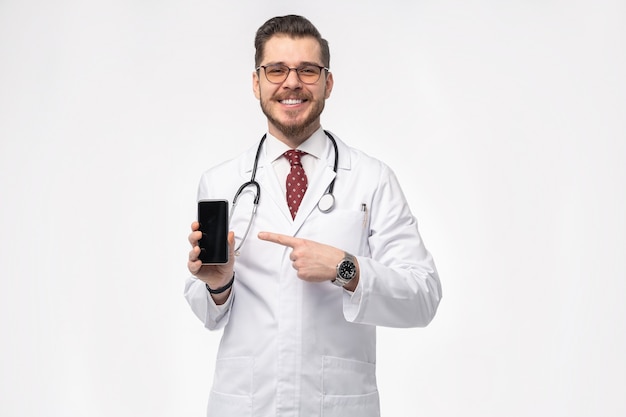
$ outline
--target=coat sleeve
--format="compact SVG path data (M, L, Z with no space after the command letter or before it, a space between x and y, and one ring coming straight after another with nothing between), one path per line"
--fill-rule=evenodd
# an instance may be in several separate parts
M219 330L227 325L230 315L230 309L234 298L235 286L232 287L230 294L227 300L224 304L217 306L208 292L203 282L195 277L191 276L187 278L185 286L184 295L193 312L204 324L207 329L212 330ZM216 195L221 195L221 193L214 190L210 185L210 171L206 171L202 176L198 185L197 200L211 198Z
M234 286L227 300L223 305L216 305L206 288L204 282L192 276L187 279L185 287L184 295L191 308L194 313L204 324L207 329L212 330L218 330L224 327L228 322L230 314L230 309L234 295Z
M343 300L344 317L350 322L390 327L423 327L430 323L435 314L442 296L441 285L433 258L426 248L419 233L416 218L412 215L397 179L391 170L385 166L380 177L380 181L373 197L369 217L369 235L368 239L369 255L357 256L360 270L359 284L354 294L344 290Z

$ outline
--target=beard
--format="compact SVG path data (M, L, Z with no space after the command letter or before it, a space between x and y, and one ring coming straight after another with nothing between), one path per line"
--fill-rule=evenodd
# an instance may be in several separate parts
M262 110L269 122L279 130L287 138L299 140L309 136L317 129L320 117L325 105L325 100L317 101L310 100L310 97L295 97L305 99L312 103L307 116L300 122L294 119L298 115L298 111L288 111L285 113L289 116L287 122L282 122L272 113L271 102L266 102L261 96L260 103ZM292 94L290 98L294 98Z

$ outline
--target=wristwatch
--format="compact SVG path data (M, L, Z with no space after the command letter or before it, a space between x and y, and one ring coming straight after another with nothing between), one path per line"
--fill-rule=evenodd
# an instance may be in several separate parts
M338 286L342 287L349 283L356 275L357 271L356 264L356 258L352 255L346 252L345 251L344 257L339 263L336 268L336 278L331 282Z

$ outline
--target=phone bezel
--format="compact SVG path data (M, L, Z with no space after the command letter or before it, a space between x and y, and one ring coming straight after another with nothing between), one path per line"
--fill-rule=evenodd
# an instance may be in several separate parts
M221 244L221 252L224 256L218 257L216 256L208 258L201 253L199 257L203 265L220 265L228 263L229 258L228 237L228 200L222 199L204 199L197 202L197 219L199 223L199 230L203 233L207 231L213 231L221 236L215 237L216 241L213 245L217 250ZM217 223L213 225L205 223L203 231L203 226L202 217L204 214L202 205L216 206L220 206L218 213L215 213ZM198 240L198 246L205 251L210 248L205 244L203 248L202 239Z

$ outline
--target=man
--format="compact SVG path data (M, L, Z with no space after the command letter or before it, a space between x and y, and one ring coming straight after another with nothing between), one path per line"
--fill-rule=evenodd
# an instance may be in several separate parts
M349 146L321 127L320 117L333 86L328 44L309 21L297 15L272 18L257 30L253 90L268 121L267 138L237 158L215 167L202 174L197 199L227 199L237 193L237 204L230 223L228 264L203 266L200 260L198 222L192 223L188 267L193 276L187 280L185 295L192 309L209 330L224 329L208 406L208 416L319 416L366 417L379 415L379 400L375 375L375 326L405 327L426 326L433 318L441 297L441 287L433 260L422 241L397 179L386 165ZM259 199L256 215L252 215L256 195ZM293 161L294 149L303 151Z

